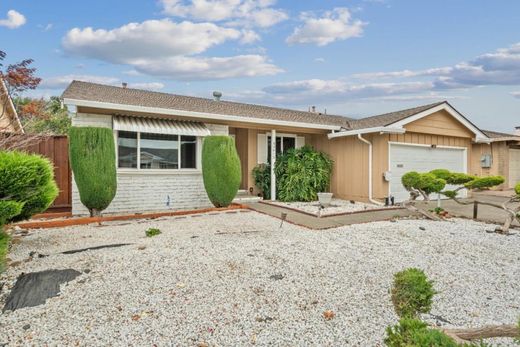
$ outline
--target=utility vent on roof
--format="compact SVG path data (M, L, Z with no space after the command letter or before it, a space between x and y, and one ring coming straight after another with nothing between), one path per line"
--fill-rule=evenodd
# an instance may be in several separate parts
M165 119L147 118L123 116L114 116L113 122L114 130L148 133L185 135L194 136L206 136L210 135L210 131L204 124L199 122L177 121Z

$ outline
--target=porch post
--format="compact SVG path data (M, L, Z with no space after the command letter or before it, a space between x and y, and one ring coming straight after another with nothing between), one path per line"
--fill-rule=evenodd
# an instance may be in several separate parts
M271 157L270 161L271 171L271 200L274 201L276 200L276 178L275 174L276 152L276 130L272 129L274 130L271 130Z

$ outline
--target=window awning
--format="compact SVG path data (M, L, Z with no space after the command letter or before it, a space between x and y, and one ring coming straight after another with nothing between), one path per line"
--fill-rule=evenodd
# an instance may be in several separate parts
M113 126L114 130L148 133L185 135L192 136L206 136L210 135L210 131L204 124L199 122L181 121L162 119L138 117L120 116L113 116Z

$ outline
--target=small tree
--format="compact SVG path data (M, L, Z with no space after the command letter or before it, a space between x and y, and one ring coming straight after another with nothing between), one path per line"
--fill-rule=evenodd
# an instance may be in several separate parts
M28 219L33 215L45 211L52 203L58 194L58 189L54 179L54 174L52 165L49 160L38 155L28 154L20 152L0 152L0 225L14 221L18 221Z
M516 186L515 193L509 200L502 204L493 203L476 199L471 201L463 201L459 199L459 192L465 190L470 192L489 189L504 183L505 179L501 176L490 176L480 177L459 173L452 172L444 169L437 169L426 173L409 172L402 176L402 184L410 193L410 200L416 200L418 196L423 196L424 200L428 201L430 193L439 193L456 202L463 205L469 205L477 202L478 204L485 205L505 210L509 214L500 232L507 234L512 223L516 219L520 222L520 207L514 205L520 201L520 187ZM451 185L456 187L451 190L445 190L445 185Z
M115 148L112 130L107 128L87 127L71 127L69 134L69 150L71 167L74 174L74 179L78 188L82 204L88 208L91 216L99 216L103 210L109 206L115 196L117 188L116 166L115 159Z
M228 136L209 136L204 139L202 151L202 169L204 186L209 199L215 207L228 207L237 194L241 180L241 166L239 157L233 139Z

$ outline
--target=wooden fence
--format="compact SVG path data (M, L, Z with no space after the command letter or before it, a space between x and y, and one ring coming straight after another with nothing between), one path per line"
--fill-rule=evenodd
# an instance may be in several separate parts
M53 163L55 179L59 189L59 194L52 205L46 212L67 212L71 211L72 200L71 191L72 176L69 163L68 146L68 140L67 136L61 135L48 136L35 138L27 142L24 142L22 150L32 153L39 154L48 158ZM25 135L16 135L13 139L17 137L22 140Z

